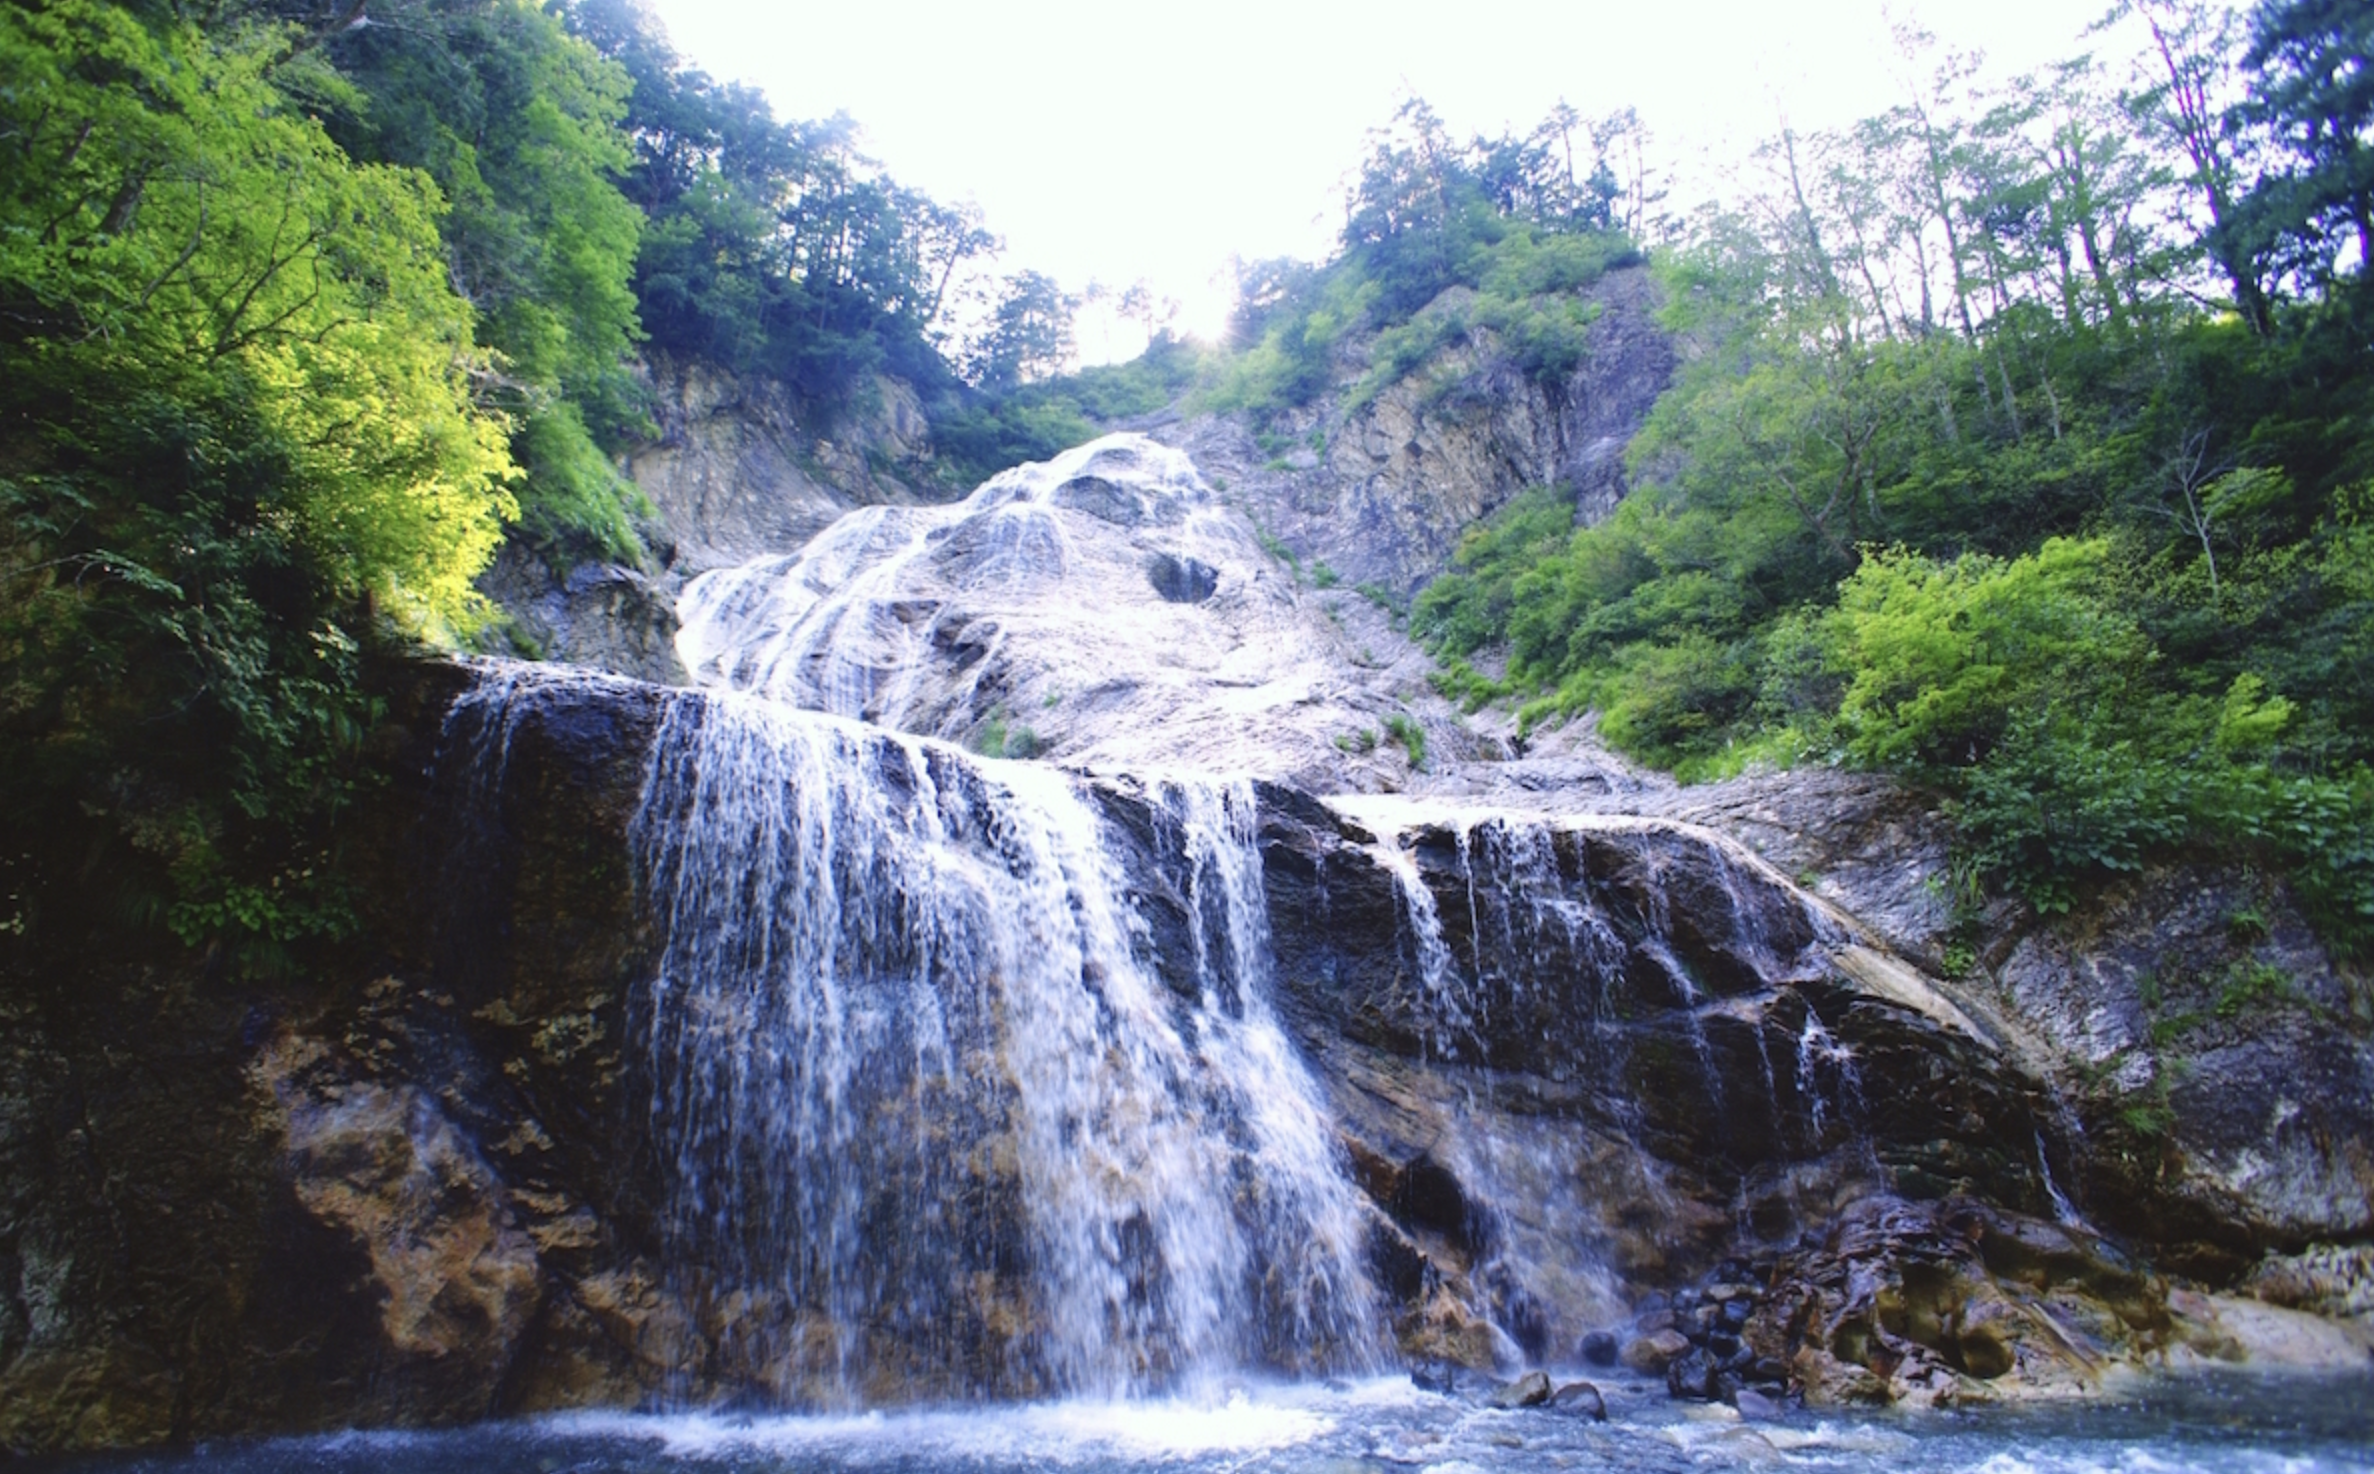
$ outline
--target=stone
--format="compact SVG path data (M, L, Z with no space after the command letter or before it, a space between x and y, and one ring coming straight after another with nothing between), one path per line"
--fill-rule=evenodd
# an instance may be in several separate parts
M1585 1380L1560 1385L1551 1396L1550 1406L1556 1410L1595 1421L1605 1422L1608 1416L1603 1396L1595 1385Z
M1786 1409L1781 1401L1753 1387L1742 1387L1733 1398L1733 1404L1743 1419L1758 1421L1772 1421L1785 1417Z
M1217 588L1219 570L1194 558L1184 558L1165 553L1157 555L1147 563L1148 578L1155 590L1165 601L1173 603L1202 603L1212 598Z
M1446 1396L1456 1389L1459 1368L1452 1363L1438 1359L1428 1359L1412 1364L1409 1374L1412 1384L1420 1390Z
M1621 1347L1614 1333L1604 1330L1594 1330L1584 1336L1578 1346L1578 1356L1588 1364L1601 1367L1612 1366L1617 1362Z
M1676 1357L1665 1367L1665 1377L1669 1394L1678 1399L1701 1401L1719 1400L1717 1386L1718 1371L1713 1361L1704 1350L1693 1348Z
M1536 1370L1526 1373L1517 1379L1498 1388L1488 1399L1490 1406L1504 1410L1535 1407L1552 1400L1553 1392L1551 1381L1545 1372Z
M1622 1357L1624 1364L1633 1370L1651 1373L1661 1372L1677 1358L1690 1351L1691 1344L1686 1337L1671 1329L1636 1338L1625 1346Z

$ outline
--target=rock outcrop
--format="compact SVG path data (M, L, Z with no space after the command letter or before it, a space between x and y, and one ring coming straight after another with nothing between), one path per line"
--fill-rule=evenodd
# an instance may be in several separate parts
M1624 452L1674 371L1674 346L1654 321L1657 291L1645 266L1613 271L1581 295L1600 310L1589 328L1586 359L1564 381L1543 386L1529 379L1509 359L1490 330L1472 326L1462 340L1361 405L1347 402L1364 368L1360 344L1348 346L1333 391L1258 428L1239 415L1202 415L1147 425L1153 437L1185 450L1231 501L1306 562L1325 564L1351 586L1370 585L1405 599L1444 568L1461 534L1519 492L1539 485L1565 488L1584 522L1604 518L1625 491ZM1455 288L1429 312L1453 309L1464 288Z
M587 561L560 571L519 544L507 545L477 583L480 590L499 607L508 622L500 634L513 655L610 672L662 684L682 684L687 676L674 646L679 624L673 598L662 580L640 568L616 563Z
M2064 918L2042 918L2011 899L1955 903L1947 828L1932 801L1885 777L1812 769L1758 774L1692 789L1646 787L1613 799L1578 796L1581 803L1670 816L1737 835L1884 946L1915 962L2050 1086L2065 1119L2052 1165L2089 1221L2141 1247L2164 1267L2225 1284L2264 1256L2368 1239L2374 1225L2374 982L2332 961L2279 881L2244 867L2201 859L2161 864L2098 888Z
M1121 434L1000 475L953 507L869 509L846 518L797 553L707 573L684 591L684 648L699 681L1005 754L1134 771L1181 769L1278 779L1321 791L1395 789L1424 781L1425 770L1492 753L1425 682L1430 664L1376 605L1344 588L1317 589L1265 549L1253 524L1215 492L1186 457L1140 436Z
M655 508L661 521L659 556L678 578L798 548L855 506L911 504L929 499L928 426L914 390L898 380L877 376L821 434L808 426L784 386L764 379L742 379L711 366L659 358L649 366L659 437L628 455L626 472Z
M1317 1081L1367 1222L1367 1264L1402 1352L1476 1366L1568 1360L1639 1341L1662 1373L1694 1354L1712 1391L1744 1347L1814 1397L1971 1398L2094 1385L2109 1368L2183 1356L2346 1356L2363 1276L2346 1250L2305 1251L2261 1271L2262 1302L2204 1297L2077 1222L2064 1190L2094 1219L2180 1217L2192 1188L2186 1174L2113 1175L2061 1108L2051 1075L1978 992L1925 975L1732 840L1680 819L1576 815L1548 824L1413 801L1328 804L1281 785L1258 789L1259 862L1279 1013ZM712 699L623 681L425 667L389 676L391 726L374 741L393 781L359 822L378 861L370 934L341 973L267 986L94 940L72 960L15 943L0 1011L0 1444L43 1450L345 1425L445 1423L538 1409L803 1392L747 1351L759 1308L670 1265L670 1176L647 1009L663 936L631 838L663 723ZM962 1208L984 1279L921 1341L889 1322L853 1342L888 1371L863 1396L948 1395L1034 1332L1026 1262L1004 1249L1019 1206L1008 1128L991 1128L959 1156L978 1180ZM1136 902L1140 962L1191 1012L1211 903L1179 870L1190 843L1167 799L1122 776L1075 779ZM1761 1260L1749 1324L1647 1328L1645 1289L1727 1282L1725 1262L1752 1250ZM2239 1254L2304 1227L2268 1218L2228 1225Z

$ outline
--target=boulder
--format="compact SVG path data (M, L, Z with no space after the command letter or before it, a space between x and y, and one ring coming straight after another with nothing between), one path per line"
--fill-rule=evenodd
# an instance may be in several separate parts
M1559 1386L1550 1398L1550 1406L1555 1410L1595 1421L1606 1421L1608 1416L1603 1396L1594 1384L1583 1380Z
M1535 1369L1497 1389L1488 1400L1491 1406L1505 1410L1535 1407L1549 1402L1553 1396L1553 1388L1547 1373Z
M1635 1338L1626 1345L1622 1354L1623 1363L1633 1370L1651 1373L1663 1372L1670 1364L1692 1350L1691 1343L1676 1331L1668 1329Z

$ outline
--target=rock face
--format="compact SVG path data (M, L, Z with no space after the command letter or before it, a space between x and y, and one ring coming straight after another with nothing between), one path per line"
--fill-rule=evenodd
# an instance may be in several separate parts
M1186 457L1137 435L1112 435L1041 464L1005 472L953 507L868 509L845 519L797 553L706 574L685 589L683 649L699 681L993 751L1102 768L1240 773L1318 788L1372 790L1423 781L1416 770L1487 752L1424 681L1428 663L1370 602L1348 591L1315 589L1265 549L1248 518L1223 502ZM1391 735L1392 723L1414 724L1417 740Z
M673 595L688 576L796 549L855 507L943 499L932 479L927 424L915 392L901 381L877 376L821 434L803 421L785 387L769 380L744 380L708 365L658 357L647 366L659 436L629 453L623 469L651 504L653 519L642 528L654 560L643 569L599 560L556 569L520 544L506 545L478 587L509 616L508 654L680 685L686 676L674 647L678 624Z
M0 1007L0 1445L31 1450L683 1400L872 1401L1072 1388L1111 1350L1136 1378L1200 1363L1360 1368L1408 1356L1493 1368L1614 1354L1705 1395L1757 1384L1819 1398L1957 1399L2084 1387L2141 1357L2363 1357L2363 1334L2282 1306L2355 1313L2364 1269L2345 1249L2272 1260L2255 1283L2273 1304L2199 1296L2124 1255L2072 1213L2186 1223L2195 1175L2116 1172L2054 1093L2052 1066L1978 989L1930 978L1733 840L1678 818L1574 814L1548 823L1431 800L1320 801L1286 785L1235 789L990 762L851 726L617 679L429 666L388 673L391 725L373 740L392 782L356 824L377 863L369 935L335 976L246 984L87 937L71 959L15 941ZM708 1028L848 1063L839 1095L877 1134L766 1135L844 1109L756 1110L694 1041ZM684 746L685 723L728 735L797 727L764 783L726 782L731 748ZM826 935L851 949L813 978L857 980L837 1001L742 969ZM729 793L751 838L703 859L653 835L719 831ZM2267 1215L2221 1229L2254 1251L2311 1225ZM1103 942L982 949L982 938L1060 935L1102 915ZM996 873L1048 875L1052 900L998 899ZM700 1202L743 1201L766 1212L686 1217L696 1167ZM766 1020L734 1010L806 997L822 1009ZM700 921L695 895L770 930ZM802 855L836 845L819 887ZM823 1088L806 1065L780 1088Z
M1225 494L1307 561L1324 563L1351 585L1372 584L1405 598L1443 569L1462 532L1520 491L1537 486L1561 486L1574 498L1580 520L1595 521L1609 513L1625 489L1623 453L1674 371L1673 345L1655 323L1656 289L1646 267L1614 270L1583 294L1600 312L1589 328L1587 359L1562 383L1545 386L1529 381L1506 357L1490 330L1471 328L1465 341L1355 408L1345 402L1364 365L1354 360L1339 365L1337 389L1258 432L1240 416L1204 416L1152 426L1154 437L1185 450ZM1465 289L1456 288L1426 311L1454 309Z
M1888 1189L1963 1190L2050 1212L2030 1138L2048 1122L2046 1101L1983 1030L1915 973L1878 955L1764 864L1711 832L1665 821L1578 817L1550 824L1385 800L1327 809L1280 792L1265 813L1265 847L1282 993L1335 1104L1357 1174L1437 1282L1454 1283L1527 1358L1571 1351L1592 1330L1625 1318L1625 1286L1673 1281L1713 1265L1744 1227L1761 1241L1788 1242L1850 1200ZM1404 1319L1404 1344L1459 1360L1459 1327Z
M610 563L582 563L560 572L517 545L506 545L477 586L510 617L506 638L515 655L607 671L661 684L682 684L686 674L675 649L678 620L673 599L662 583L641 569Z
M822 435L805 427L781 384L736 378L710 366L661 359L650 365L660 438L629 455L627 473L655 506L664 524L662 558L680 578L797 548L856 506L914 504L928 469L928 426L912 388L882 377Z
M1752 776L1694 789L1648 789L1583 802L1671 816L1738 835L1882 943L1942 980L1937 985L2000 1038L2060 1101L2068 1153L2051 1164L2090 1221L2144 1247L2164 1267L2227 1283L2265 1254L2374 1236L2374 985L2329 958L2280 884L2246 869L2197 862L2162 866L2105 887L2057 923L2004 899L1961 911L1949 900L1949 830L1923 797L1881 777L1812 770Z

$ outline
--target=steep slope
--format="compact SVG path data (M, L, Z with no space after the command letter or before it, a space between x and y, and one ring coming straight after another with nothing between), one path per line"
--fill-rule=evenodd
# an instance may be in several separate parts
M1248 414L1203 414L1146 426L1154 438L1183 449L1268 533L1311 564L1324 563L1348 584L1373 586L1404 600L1446 567L1461 533L1520 491L1537 486L1566 487L1586 522L1605 516L1625 491L1624 450L1673 373L1673 345L1654 320L1658 291L1646 266L1613 270L1578 295L1599 312L1589 326L1585 358L1570 375L1545 385L1520 371L1493 330L1478 325L1362 402L1355 390L1368 370L1374 334L1354 335L1338 352L1334 386L1308 405L1284 410L1259 429ZM1455 312L1473 293L1454 287L1424 312Z

